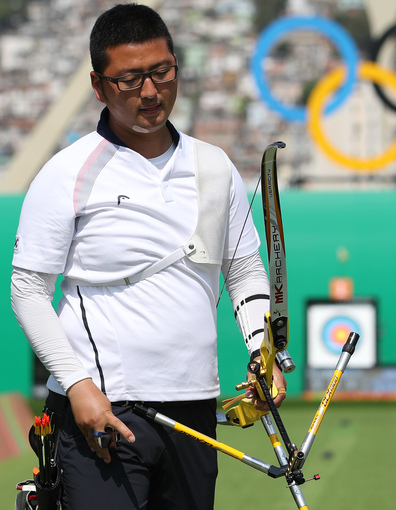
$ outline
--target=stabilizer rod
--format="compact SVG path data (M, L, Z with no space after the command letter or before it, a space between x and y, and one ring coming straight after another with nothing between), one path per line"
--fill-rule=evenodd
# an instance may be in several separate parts
M284 475L286 471L285 467L278 467L267 463L218 441L191 428L181 424L170 418L158 412L152 408L146 407L142 404L136 403L134 407L136 413L174 430L185 434L219 451L239 460L245 464L264 473L273 478L278 478Z

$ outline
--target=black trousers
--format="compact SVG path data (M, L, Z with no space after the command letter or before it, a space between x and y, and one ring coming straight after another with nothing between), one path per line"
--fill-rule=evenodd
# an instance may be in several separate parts
M111 464L107 464L96 456L89 448L84 437L78 428L69 407L66 413L61 432L59 450L59 463L62 470L63 489L62 510L212 510L214 505L214 495L217 472L217 458L216 451L192 438L136 415L131 407L113 406L113 413L132 430L137 440L132 445L122 438L117 451L113 451ZM160 406L159 412L210 437L215 437L216 421L216 399L178 405Z

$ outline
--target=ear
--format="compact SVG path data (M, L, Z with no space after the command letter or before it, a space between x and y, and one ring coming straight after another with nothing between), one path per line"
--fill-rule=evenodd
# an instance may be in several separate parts
M94 91L97 99L102 103L106 103L105 95L102 88L102 84L100 79L94 71L91 71L90 76L91 80L91 84Z

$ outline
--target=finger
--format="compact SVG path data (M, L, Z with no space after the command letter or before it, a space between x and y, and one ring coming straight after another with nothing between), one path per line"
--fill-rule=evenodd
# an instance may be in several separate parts
M93 430L93 434L97 439L98 444L100 448L104 449L117 446L116 445L116 435L120 436L119 435L115 430L108 427L106 427L106 431L105 432Z
M84 435L87 441L89 447L92 452L96 454L99 458L103 459L106 463L110 463L111 459L110 453L108 449L103 449L99 446L98 441L98 437L95 437L92 430L91 430L85 434Z
M98 457L102 459L105 463L110 463L111 461L111 457L110 452L108 448L101 448L96 440L96 446L94 451Z
M96 453L96 455L107 463L111 462L111 457L109 447L116 447L115 435L117 431L120 434L129 442L135 442L135 437L131 430L120 420L111 413L109 413L107 417L107 421L104 427L98 427L97 429L87 428L82 429L82 431L92 452ZM106 433L110 429L114 431L114 441L111 437L109 444L105 441L99 441L99 436ZM101 438L106 437L102 435Z
M129 442L131 443L135 442L135 437L132 431L119 419L113 414L111 414L106 425L106 426L111 428L118 432L122 436Z
M255 409L266 412L270 411L270 408L267 402L260 399L255 396L252 397ZM279 389L278 390L278 394L273 400L276 407L278 408L282 405L283 401L286 397L286 393L285 388L281 388Z
M254 406L256 410L261 411L267 412L271 410L270 409L268 403L259 399L255 399L254 402Z
M111 413L108 419L104 435L100 435L101 431L92 431L93 443L92 442L93 450L99 458L103 459L107 463L111 463L111 458L110 449L117 446L115 437L117 433L123 436L128 442L132 443L135 441L135 437L131 430L120 420ZM97 437L93 437L95 432Z
M257 392L255 388L248 388L245 393L245 397L250 399L257 398Z
M278 390L278 394L274 400L274 402L277 408L281 406L286 397L286 392L285 388L279 388Z
M110 446L110 441L106 442L106 440L102 441L103 437L106 439L109 434L103 431L93 430L90 435L90 439L87 438L87 441L91 449L100 459L104 460L104 462L109 463L111 462L111 457L110 452L108 447Z
M84 428L80 427L80 429L84 436L86 440L91 451L96 452L97 440L93 435L93 433L92 429Z

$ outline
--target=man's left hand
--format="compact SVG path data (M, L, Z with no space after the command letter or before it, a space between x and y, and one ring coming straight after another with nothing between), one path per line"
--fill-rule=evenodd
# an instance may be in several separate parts
M283 401L286 397L286 391L287 385L286 380L282 372L274 362L273 371L273 380L278 392L277 396L273 399L276 407L280 407ZM255 408L260 411L264 411L268 412L270 410L268 403L260 399L257 390L253 387L249 387L246 391L246 398L252 399L254 403ZM247 380L252 379L252 374L248 373ZM260 362L261 358L258 357L253 360Z

